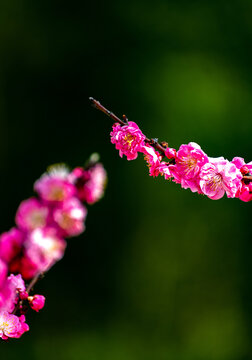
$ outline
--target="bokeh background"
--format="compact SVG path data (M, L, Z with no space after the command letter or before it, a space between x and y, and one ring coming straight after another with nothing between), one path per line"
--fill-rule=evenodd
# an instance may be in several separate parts
M223 156L230 160L237 155L251 162L252 100L252 2L248 0L227 1L155 0L123 0L87 2L75 0L68 2L53 0L0 0L0 107L1 231L5 231L14 225L14 215L20 201L31 196L33 183L51 163L66 162L71 166L82 165L92 152L98 151L108 172L109 182L104 199L89 209L86 232L80 237L71 239L64 259L54 267L35 289L47 296L46 306L41 314L29 314L30 332L18 340L0 344L1 357L6 359L47 360L55 359L70 360L252 360L251 205L235 199L212 201L164 180L150 178L142 157L130 162L120 158L109 138L112 121L89 106L88 97L93 96L119 115L126 113L129 119L138 123L147 136L167 140L170 146L178 148L181 143L198 142L209 156Z

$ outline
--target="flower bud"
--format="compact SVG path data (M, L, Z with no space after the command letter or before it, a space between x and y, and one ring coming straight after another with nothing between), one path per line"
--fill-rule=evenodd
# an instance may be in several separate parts
M42 295L35 295L33 296L29 296L28 299L30 307L34 310L38 312L40 310L44 307L45 301L45 297Z
M172 159L176 157L176 150L172 148L170 148L168 147L165 151L165 155L168 159Z

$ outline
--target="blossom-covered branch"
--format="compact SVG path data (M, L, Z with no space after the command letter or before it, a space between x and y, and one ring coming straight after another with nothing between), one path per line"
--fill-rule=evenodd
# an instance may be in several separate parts
M29 308L38 311L44 307L45 297L38 294L30 295L38 280L58 261L63 258L67 243L66 239L81 234L85 229L85 221L87 214L86 204L94 204L103 196L107 176L102 164L98 162L98 154L93 154L85 168L77 167L71 171L63 164L51 166L34 184L34 189L38 196L22 201L15 216L16 227L0 235L0 337L4 340L11 338L18 338L25 332L29 330L25 315ZM30 281L26 286L26 281Z
M129 124L126 115L123 115L123 120L122 120L113 113L107 109L98 101L91 97L89 99L94 107L99 110L101 111L111 118L114 122L118 123L123 126L127 126ZM156 150L160 151L164 156L165 154L166 146L169 144L165 143L159 144L157 139L156 138L150 139L149 138L145 137L145 142L153 146Z
M247 202L252 200L252 162L246 163L242 157L235 157L231 162L221 156L216 158L210 157L205 153L197 143L182 144L178 150L169 147L167 142L158 143L158 139L150 139L146 137L135 122L129 121L124 115L122 120L108 110L95 99L90 98L92 105L97 109L109 116L114 122L111 134L111 141L119 152L120 157L126 156L128 160L133 160L137 158L139 153L143 154L149 168L149 175L155 177L159 175L163 176L166 180L170 179L176 183L180 184L182 188L205 195L214 200L220 199L226 194L228 198L238 198L243 201Z

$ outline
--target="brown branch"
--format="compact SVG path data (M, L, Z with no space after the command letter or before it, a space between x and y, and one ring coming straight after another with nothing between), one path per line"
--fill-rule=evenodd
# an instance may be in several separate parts
M100 111L104 113L114 121L119 123L124 126L128 124L128 120L126 116L124 114L123 117L124 121L119 118L113 113L107 109L98 101L91 97L88 98L91 102L93 107ZM165 151L168 144L166 143L159 144L157 139L150 139L146 137L145 141L151 145L165 156ZM252 182L252 177L249 173L248 175L243 175L243 180L245 184Z
M44 272L41 272L37 274L31 281L28 286L26 290L28 294L29 294L29 293L33 288L38 281L44 277Z
M246 175L242 177L244 178L242 179L252 181L252 176L248 176Z
M89 99L91 102L93 107L100 111L104 113L114 121L120 123L122 125L127 125L128 123L127 119L125 115L122 117L124 117L124 121L119 118L113 113L107 109L98 101L91 97L89 97Z
M126 116L124 114L123 117L124 120L122 120L118 117L112 112L107 109L98 101L91 97L89 97L89 99L91 102L93 107L102 112L112 119L113 121L117 122L122 125L128 125L128 120ZM146 137L145 141L151 145L156 149L162 153L162 155L165 155L165 152L166 148L160 144L159 144L157 139L150 139Z
M245 184L250 184L248 183L252 182L252 176L250 175L243 175L243 179L241 180L243 180Z

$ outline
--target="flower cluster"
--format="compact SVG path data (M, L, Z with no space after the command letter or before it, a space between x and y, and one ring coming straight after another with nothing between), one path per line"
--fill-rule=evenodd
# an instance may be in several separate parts
M251 178L252 170L252 161L246 164L243 158L235 157L231 162L222 157L214 158L210 157L203 151L199 145L193 142L181 145L178 151L169 147L166 143L162 146L156 146L156 141L147 139L139 128L134 122L121 124L115 122L111 135L111 141L119 151L121 158L124 154L128 160L136 159L139 153L143 153L145 159L149 168L149 174L154 177L160 175L166 179L171 179L185 189L189 189L193 192L205 195L211 199L216 200L221 198L226 194L228 198L238 198L243 201L247 202L252 200L252 182L246 180L246 176ZM166 156L167 161L163 161Z
M34 184L34 189L38 196L22 201L16 213L15 221L16 226L0 236L0 337L5 340L9 338L18 338L25 332L29 330L25 317L26 312L28 308L38 311L44 307L45 296L36 294L31 296L30 291L41 274L46 272L59 260L63 257L67 245L66 238L79 235L85 230L85 220L87 213L85 203L92 204L99 200L103 195L106 182L106 172L101 163L90 161L86 168L77 167L70 172L65 165L56 165L49 168L47 173L43 174ZM26 286L24 281L31 280L30 285Z

